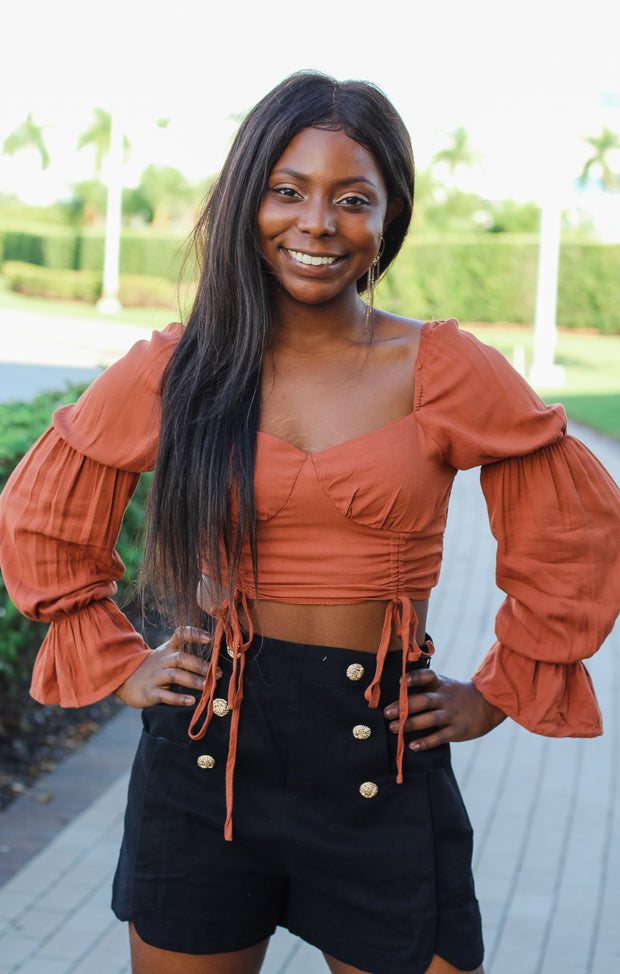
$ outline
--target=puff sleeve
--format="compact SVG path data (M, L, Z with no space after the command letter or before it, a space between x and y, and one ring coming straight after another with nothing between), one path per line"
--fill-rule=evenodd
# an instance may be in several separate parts
M606 471L581 442L567 435L562 407L545 405L499 353L459 330L452 320L433 324L427 333L429 367L416 391L419 419L444 452L447 462L460 469L481 465L481 484L487 504L491 529L497 543L496 583L507 594L496 617L496 641L472 679L485 697L528 730L551 736L596 736L602 731L600 710L583 660L595 653L611 630L620 607L620 490Z
M30 450L11 475L0 498L0 563L8 593L24 616L51 624L35 663L31 692L39 702L79 707L94 702L116 689L151 651L111 598L125 569L115 547L125 510L137 485L140 473L153 468L157 449L160 411L159 387L163 371L181 334L181 326L172 325L148 341L138 342L125 357L102 373L75 404L56 410L51 427Z

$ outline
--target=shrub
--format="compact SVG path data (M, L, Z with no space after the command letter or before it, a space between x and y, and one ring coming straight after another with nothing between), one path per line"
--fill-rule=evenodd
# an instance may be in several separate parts
M120 252L120 267L121 275L143 275L160 277L173 282L177 282L185 253L185 241L176 235L125 229L122 234ZM104 237L101 231L90 230L84 232L81 239L80 260L80 268L88 270L99 270L103 267Z
M485 235L478 234L467 238L441 235L429 238L408 238L401 254L380 285L380 302L396 313L427 319L455 316L464 321L506 321L524 323L532 320L535 293L537 241L529 236Z
M57 270L16 261L8 261L3 264L2 273L11 289L21 293L43 297L83 301L95 303L101 293L101 275L93 272L68 270Z
M75 401L85 386L69 385L64 391L39 395L30 402L0 403L0 491L4 486L10 473L30 447L50 423L52 411L64 403ZM20 614L9 598L0 575L0 680L9 687L13 681L20 681L30 670L47 627L27 619ZM140 615L140 606L136 587L142 555L141 527L151 475L143 475L127 510L116 547L126 567L125 575L119 582L116 600L134 619Z
M558 322L566 328L594 329L605 334L620 334L620 245L584 244L566 244L561 249L558 295Z
M76 231L70 228L56 227L25 227L15 226L4 229L2 236L3 257L5 261L20 261L50 268L67 269L77 269L79 257L79 237Z
M93 304L101 297L102 282L100 273L86 271L54 270L20 262L8 261L3 265L2 272L11 289L21 293L55 299L82 301ZM175 311L178 303L178 290L176 284L165 279L140 275L122 275L120 279L120 300L122 305L128 307L159 307ZM190 285L187 289L191 293Z
M164 279L135 274L133 275L121 275L119 299L122 305L126 307L160 307L174 310L177 300L177 287L175 283Z
M538 250L538 241L536 235L479 234L468 237L443 236L408 238L398 259L378 287L378 304L395 313L424 319L456 317L463 321L532 323L534 314ZM562 246L559 272L557 324L566 328L594 328L603 333L620 334L620 245L566 242Z

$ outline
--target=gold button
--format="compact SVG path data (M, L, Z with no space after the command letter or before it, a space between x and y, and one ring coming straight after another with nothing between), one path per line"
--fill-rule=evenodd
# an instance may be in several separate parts
M229 657L234 658L235 653L233 648L227 644L227 646L226 650Z
M353 735L356 739L360 740L364 740L368 739L371 735L371 728L366 725L360 724L354 726L352 730Z
M226 699L222 698L215 698L213 702L213 711L218 717L222 717L226 715L229 711L229 707Z
M212 769L215 765L215 760L212 755L204 754L197 757L197 762L198 766L202 769Z
M352 681L358 681L363 677L364 673L364 668L360 663L356 663L348 666L346 673L347 678Z
M361 784L359 790L362 797L367 798L372 798L376 796L378 792L378 787L376 783L368 781Z

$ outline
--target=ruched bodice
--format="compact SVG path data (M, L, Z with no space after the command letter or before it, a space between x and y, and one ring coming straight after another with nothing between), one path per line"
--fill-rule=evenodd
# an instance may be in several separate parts
M426 599L438 577L450 488L456 471L446 465L440 453L412 413L377 430L313 454L307 454L269 434L259 432L254 480L257 520L259 597L275 601L337 603L382 599L404 594L411 599ZM249 593L253 586L251 566L247 550L241 568L241 584Z

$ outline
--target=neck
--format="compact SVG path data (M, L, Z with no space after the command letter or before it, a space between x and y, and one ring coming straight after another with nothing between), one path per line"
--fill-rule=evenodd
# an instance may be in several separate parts
M370 330L365 304L356 293L337 303L329 302L319 305L308 305L293 301L285 294L277 295L272 304L272 335L271 344L274 349L295 351L299 353L316 354L351 345L369 344Z

